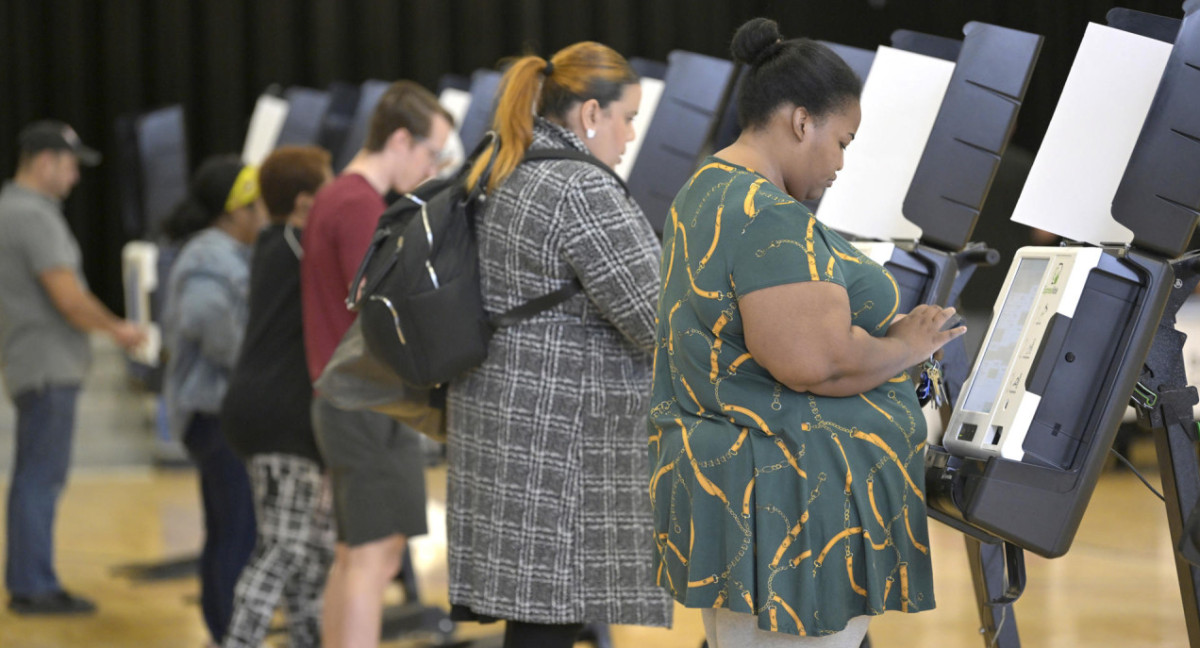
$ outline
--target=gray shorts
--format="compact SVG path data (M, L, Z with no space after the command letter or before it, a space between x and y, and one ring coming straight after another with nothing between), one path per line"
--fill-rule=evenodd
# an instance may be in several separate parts
M385 415L365 410L355 411L341 410L317 395L312 403L312 416L317 442L330 475L338 541L354 547L396 534L412 537L427 533L424 461L420 434Z

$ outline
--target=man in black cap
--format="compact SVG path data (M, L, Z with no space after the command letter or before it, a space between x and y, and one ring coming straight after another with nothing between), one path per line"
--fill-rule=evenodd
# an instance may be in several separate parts
M98 165L100 153L85 146L72 128L61 122L41 121L28 125L18 136L19 159L16 175L0 189L0 367L6 391L17 408L16 447L8 492L5 585L10 595L9 609L19 614L77 614L95 611L94 603L62 590L53 565L53 528L58 497L66 481L78 392L91 359L87 332L102 331L127 350L142 344L146 333L136 324L117 317L90 292L81 271L81 252L60 207L79 179L79 165Z

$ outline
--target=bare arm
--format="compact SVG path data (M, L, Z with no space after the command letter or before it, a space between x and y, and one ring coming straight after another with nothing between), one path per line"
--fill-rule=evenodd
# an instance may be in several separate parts
M754 359L780 382L793 390L827 396L850 396L870 390L924 359L949 341L965 333L965 327L939 331L955 310L927 305L919 306L904 318L893 323L884 337L874 337L862 328L852 325L849 298L845 288L833 283L805 282L786 284L757 290L739 298L747 347Z
M145 337L144 331L133 323L119 318L115 315L89 291L83 287L72 269L64 267L54 267L44 271L39 275L39 279L55 307L72 326L83 331L100 331L109 335L118 344L125 348L133 348L141 344Z

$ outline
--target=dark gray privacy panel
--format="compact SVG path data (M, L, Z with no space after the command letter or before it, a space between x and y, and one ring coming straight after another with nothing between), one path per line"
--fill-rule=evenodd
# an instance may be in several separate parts
M1125 31L1173 44L1179 31L1182 22L1178 19L1119 7L1110 10L1105 17L1109 26Z
M893 32L891 36L892 46L898 49L954 62L958 60L964 41L904 29L900 29Z
M714 130L734 67L732 61L676 50L669 54L663 93L628 180L628 188L657 232L661 232L672 201L676 194L692 173Z
M147 231L155 231L158 225L187 193L189 177L187 137L184 110L181 105L175 105L141 115L137 120L136 125L139 153L142 169L142 192Z
M470 86L470 79L465 76L447 73L442 75L439 79L437 87L437 94L440 96L443 91L449 88L469 92Z
M720 151L733 143L740 135L739 112L737 106L737 96L748 69L746 65L737 65L733 74L735 80L730 86L721 110L713 136L712 151Z
M276 147L294 145L311 145L317 142L320 134L322 123L330 106L331 98L328 92L304 87L294 86L287 89L284 96L289 105L288 112L276 141Z
M341 151L353 122L360 93L360 86L339 81L333 81L328 87L330 102L322 121L317 143L335 155ZM334 172L339 172L341 168L334 166Z
M160 223L187 194L189 178L188 149L184 106L176 104L141 114L125 116L118 119L117 128L120 134L118 145L119 183L123 224L128 235L133 238L149 238L157 234Z
M949 86L904 202L903 211L906 218L922 228L922 243L948 250L960 250L970 239L1003 153L1011 137L1043 40L1042 36L972 21L964 27L965 38Z
M470 86L471 102L459 128L459 135L465 151L472 151L490 128L502 75L500 71L481 69L474 72L471 77Z
M826 41L818 41L831 49L849 65L864 83L868 75L876 54L875 50L864 49Z
M366 80L361 85L358 100L353 119L338 153L334 160L334 170L339 171L344 168L361 148L365 140L369 123L370 117L379 100L390 84L386 81L376 80Z
M664 80L668 65L664 62L637 57L629 58L629 64L640 77L646 77L660 80Z
M1157 91L1112 204L1112 214L1116 221L1129 228L1134 233L1133 246L1170 257L1178 256L1185 250L1200 217L1200 13L1193 13L1183 20Z

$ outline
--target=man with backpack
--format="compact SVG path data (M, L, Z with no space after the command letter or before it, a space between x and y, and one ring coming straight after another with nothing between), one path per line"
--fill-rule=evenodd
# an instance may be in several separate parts
M336 408L318 393L313 397L313 422L318 444L330 474L338 536L334 561L325 590L322 643L332 648L379 645L383 592L399 569L407 537L426 533L425 491L419 435L384 415L368 411L347 411ZM301 279L305 345L311 379L317 380L355 316L344 306L351 282L368 247L385 206L383 198L389 191L407 193L436 172L439 154L451 130L452 118L429 91L410 81L398 81L388 88L373 111L364 145L341 174L316 195L303 236Z

